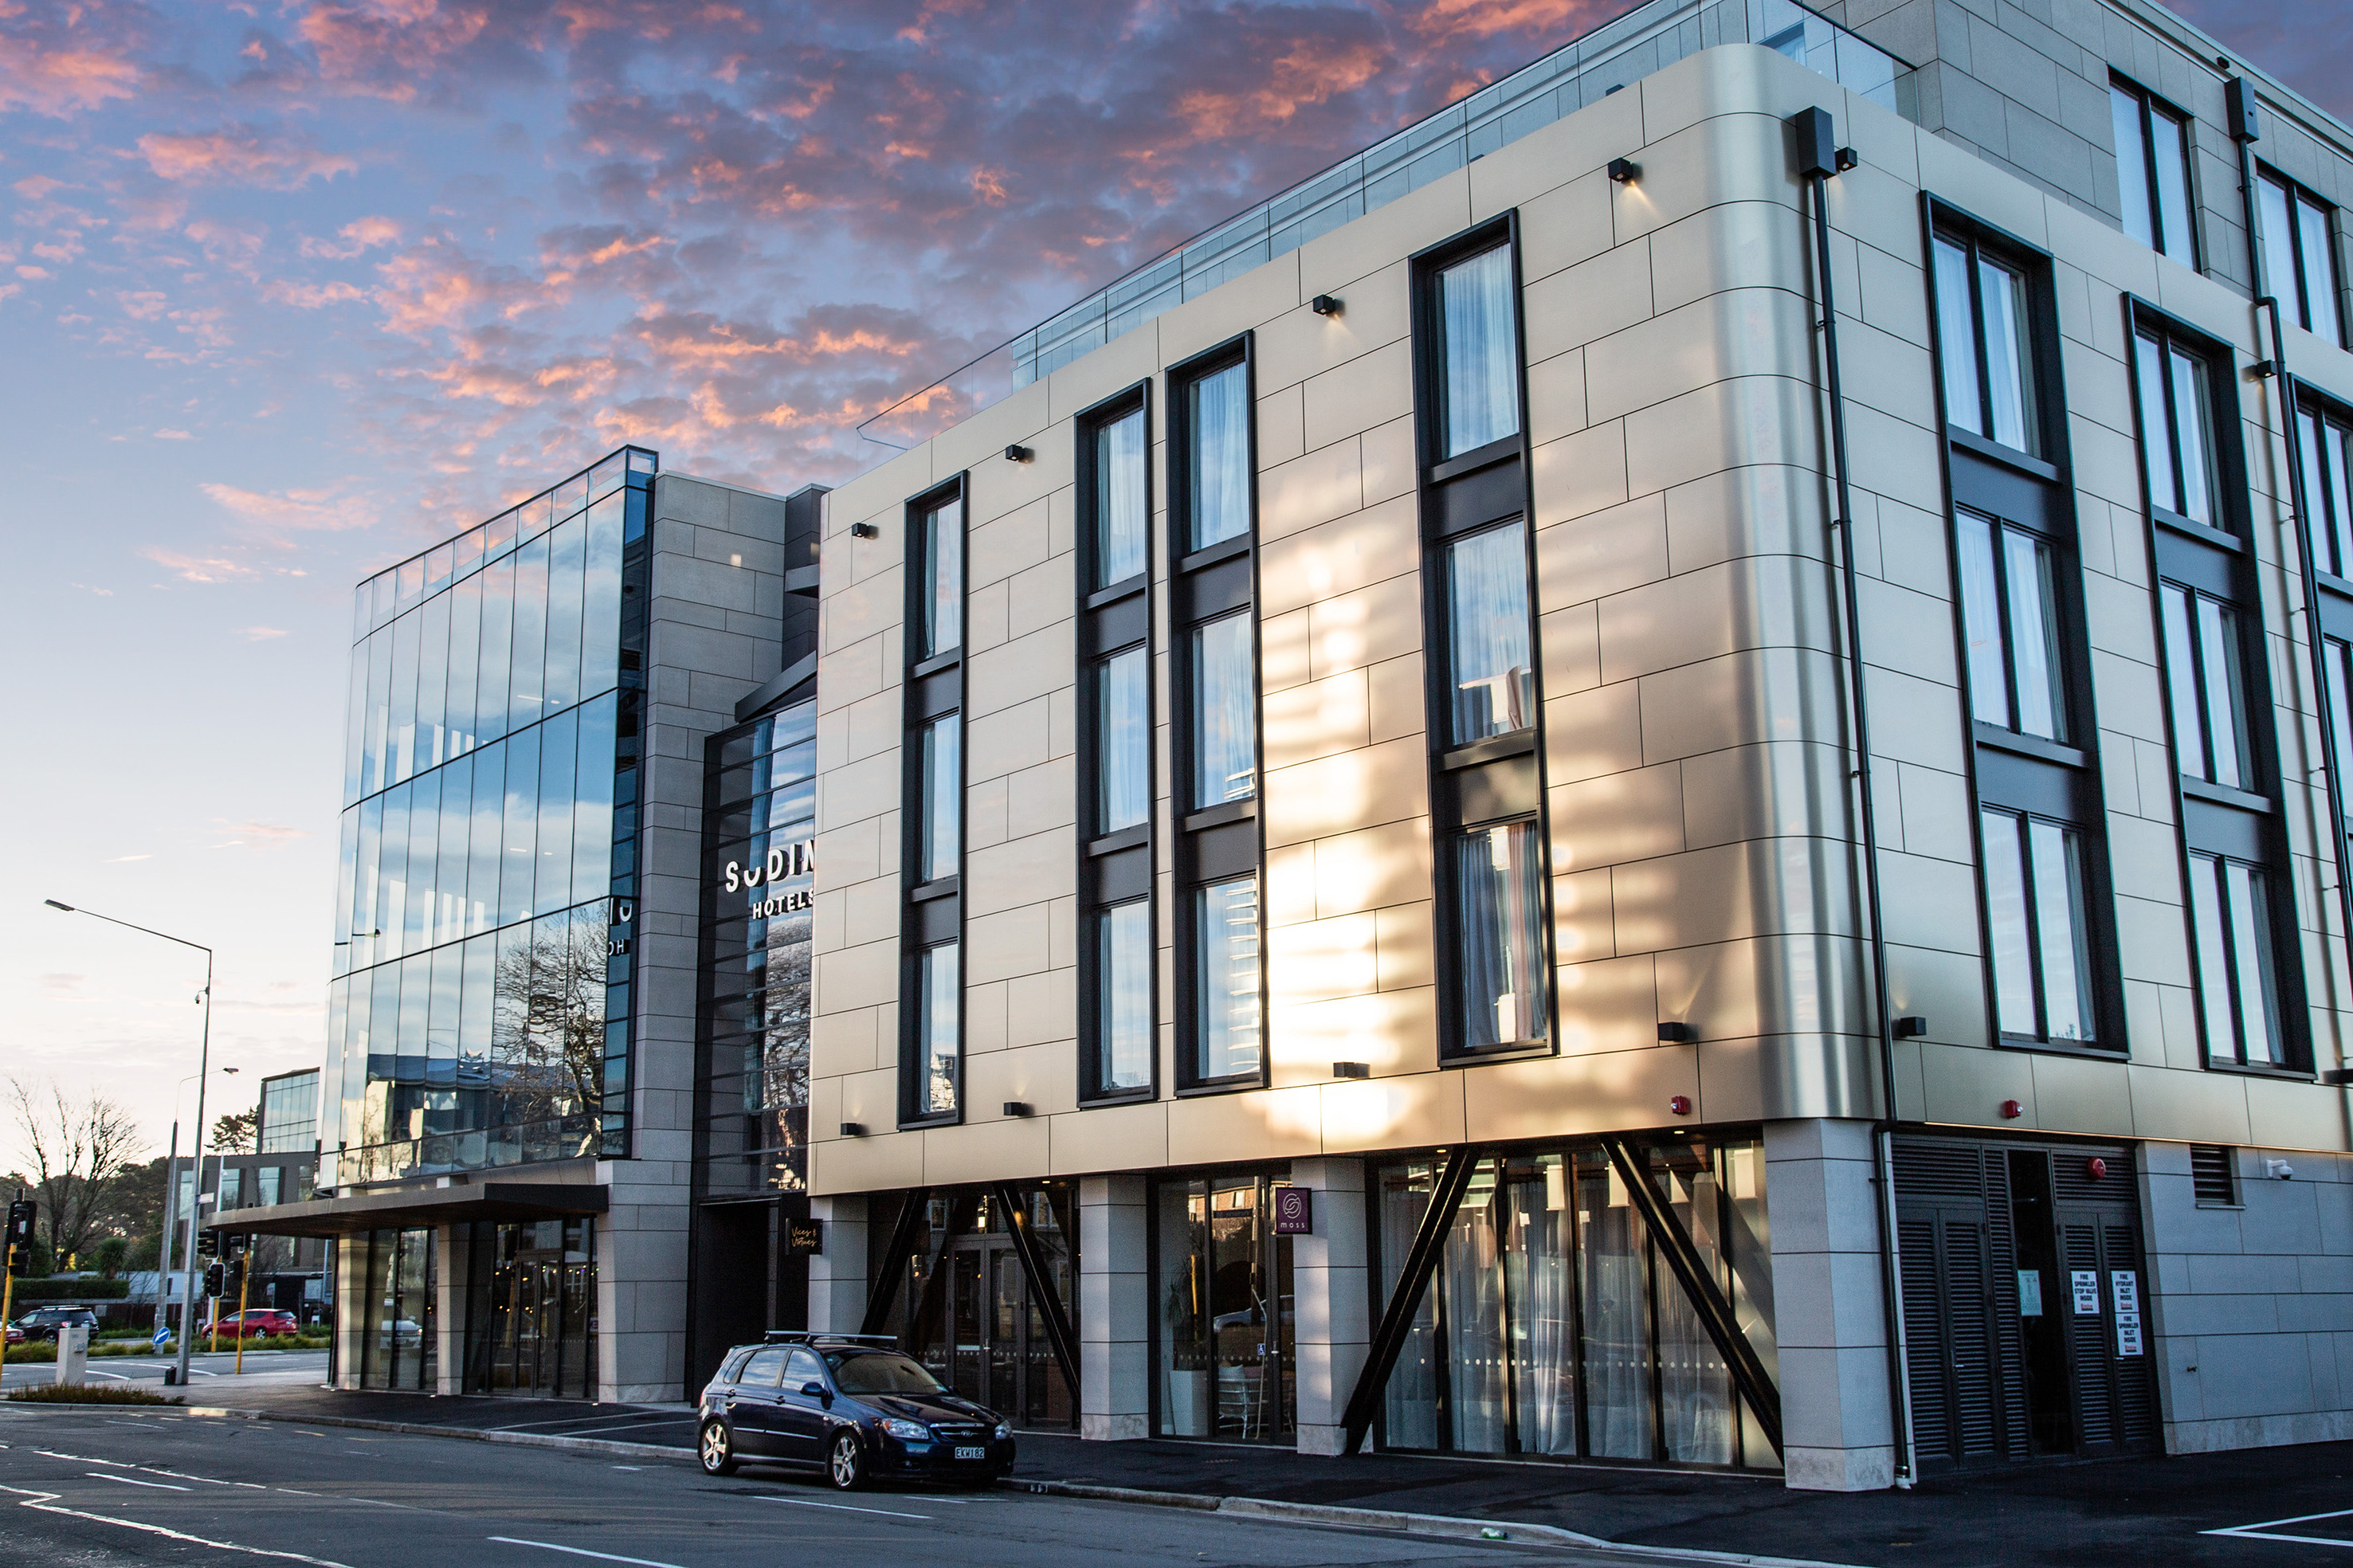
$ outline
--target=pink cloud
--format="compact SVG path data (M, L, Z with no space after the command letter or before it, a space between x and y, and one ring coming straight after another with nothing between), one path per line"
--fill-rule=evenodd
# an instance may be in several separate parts
M238 125L202 133L154 132L141 136L136 143L155 174L174 183L222 183L285 190L298 189L312 178L328 180L358 170L358 161L345 155L327 153L294 138L280 139L254 125Z
M61 4L55 0L23 0L0 6L0 111L20 108L51 119L65 119L134 95L142 72L132 57L132 39L139 26L139 14L134 7L106 4L104 0Z

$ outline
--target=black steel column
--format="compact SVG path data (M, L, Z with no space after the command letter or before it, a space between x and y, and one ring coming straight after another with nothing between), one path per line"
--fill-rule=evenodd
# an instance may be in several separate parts
M1012 1186L999 1185L994 1192L1007 1211L1013 1247L1027 1279L1034 1300L1038 1301L1052 1352L1060 1364L1075 1404L1080 1385L1079 1361L1071 1326L1028 1225L1028 1215Z
M1468 1145L1453 1150L1432 1192L1430 1203L1423 1216L1344 1415L1344 1453L1354 1453L1361 1446L1443 1247L1443 1244L1476 1165L1480 1151Z
M860 1331L862 1335L876 1335L884 1332L892 1301L904 1271L906 1259L913 1245L916 1230L927 1208L928 1188L919 1187L909 1190L898 1216L879 1270L874 1279Z

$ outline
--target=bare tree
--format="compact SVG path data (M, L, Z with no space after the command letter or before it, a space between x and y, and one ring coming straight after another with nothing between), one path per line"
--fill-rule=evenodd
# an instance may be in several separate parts
M23 1079L9 1079L9 1097L21 1152L30 1157L34 1194L53 1257L77 1254L87 1243L111 1180L126 1165L141 1140L136 1123L118 1104L95 1092L79 1107L71 1106L53 1082L44 1096Z

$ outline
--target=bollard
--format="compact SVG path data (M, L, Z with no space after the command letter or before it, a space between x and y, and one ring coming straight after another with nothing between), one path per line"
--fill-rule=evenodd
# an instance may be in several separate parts
M59 1325L57 1335L56 1384L61 1385L84 1384L87 1380L87 1360L91 1329L86 1324Z

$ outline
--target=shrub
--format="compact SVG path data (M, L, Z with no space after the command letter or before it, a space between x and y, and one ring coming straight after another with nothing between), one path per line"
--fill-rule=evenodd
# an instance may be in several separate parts
M5 1396L11 1402L71 1405L178 1405L185 1403L182 1396L163 1396L142 1389L119 1385L47 1384L30 1385L9 1391Z
M22 1307L63 1301L89 1301L127 1300L130 1287L128 1279L94 1278L20 1279L16 1281L12 1294L15 1306Z

